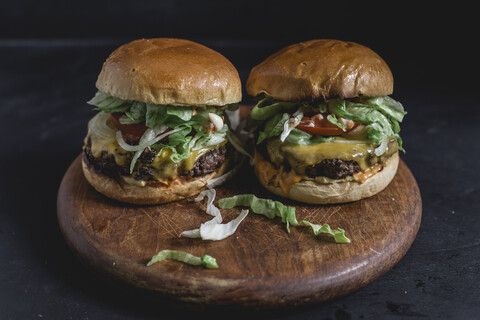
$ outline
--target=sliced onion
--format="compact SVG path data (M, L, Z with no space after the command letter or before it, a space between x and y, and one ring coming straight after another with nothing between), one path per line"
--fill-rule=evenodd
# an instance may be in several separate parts
M213 240L215 241L222 240L233 234L235 232L239 225L245 218L248 214L249 210L243 209L237 218L234 219L227 223L223 224L209 224L205 223L200 226L200 235L203 240Z
M208 189L201 192L195 199L195 201L202 201L207 195L207 207L206 212L214 217L210 220L201 224L199 228L182 232L180 236L191 238L200 238L203 240L221 240L233 234L236 230L240 223L244 220L248 213L248 210L242 210L238 217L225 224L222 224L222 217L219 209L215 206L213 204L216 194L215 189Z
M100 139L113 141L115 138L115 130L108 126L107 122L110 116L109 114L99 113L91 119L88 124L88 130L90 134L94 135Z
M285 122L284 127L284 129L280 137L280 141L284 142L290 133L301 121L304 115L303 112L303 108L301 107L295 112L289 120Z
M167 132L164 132L167 128L165 125L160 128L151 128L147 129L141 138L138 145L133 146L126 143L120 130L116 132L116 137L119 144L124 150L132 152L141 151L150 146L156 143L164 138L169 135L182 129L178 128ZM158 135L158 134L163 132L165 133Z
M222 217L219 209L214 205L213 206L213 202L216 196L216 190L214 189L208 189L201 191L199 195L195 198L196 203L197 202L202 201L207 195L207 206L206 211L209 215L213 216L217 219L218 223L222 223Z
M221 223L223 219L219 210L216 206L213 205L213 202L216 196L216 192L215 189L208 189L202 191L194 200L197 202L202 201L207 195L207 205L206 212L214 218L204 223L205 224L217 224ZM180 236L191 238L201 238L200 228L196 228L198 229L188 230L181 233Z
M142 136L140 140L138 145L134 146L127 144L123 138L122 134L120 130L116 132L116 136L118 144L125 150L131 152L135 152L135 153L130 164L130 174L132 173L136 162L143 152L145 148L149 147L163 139L167 136L181 130L181 127L167 132L164 132L169 128L163 124L162 126L153 128L148 128ZM159 134L163 132L163 134Z
M224 124L223 120L221 117L214 113L208 113L209 118L212 123L213 123L215 127L215 131L218 131L222 129Z
M374 152L376 156L380 156L384 154L387 151L388 147L388 139L385 135L382 139L381 143L374 151Z

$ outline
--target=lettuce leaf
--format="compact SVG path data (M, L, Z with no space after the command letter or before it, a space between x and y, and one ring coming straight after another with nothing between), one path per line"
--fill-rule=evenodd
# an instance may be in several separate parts
M167 115L170 115L175 116L185 121L187 121L191 119L193 114L193 110L191 107L183 106L167 106L167 110L166 111Z
M267 121L264 127L263 131L260 131L258 136L257 145L263 142L263 141L272 137L279 136L283 131L285 123L289 120L290 117L288 113L277 113L271 118Z
M157 105L151 104L145 104L146 106L145 119L145 125L148 127L152 127L159 126L165 123L167 119L166 110L166 106Z
M366 124L366 130L368 139L379 145L374 151L377 156L381 156L385 152L388 145L388 138L395 136L395 132L393 130L393 126L388 117L377 108L367 105L359 103L355 103L344 100L328 100L330 114L360 122Z
M164 124L171 128L175 128L179 125L187 124L197 131L202 129L203 124L208 123L208 113L216 113L222 117L224 110L212 107L198 107L196 116L191 106L182 106L160 105L146 103L138 101L133 101L125 100L111 96L102 92L98 91L92 99L86 103L96 107L95 109L105 113L123 112L126 116L123 121L127 124L138 123L145 121L145 125L150 128L157 127ZM236 107L237 104L224 106L226 109Z
M387 96L380 97L360 97L358 102L352 102L347 100L333 99L318 103L304 102L286 102L276 101L270 97L266 97L259 101L252 110L247 120L247 128L251 132L258 130L257 145L267 140L281 135L286 136L285 141L301 145L309 145L331 141L330 137L314 136L300 130L289 128L290 132L285 132L286 124L300 108L306 108L312 112L319 113L329 112L327 120L341 128L345 131L345 127L338 117L365 123L368 139L378 145L374 152L378 157L384 153L388 145L388 138L396 137L400 150L404 151L402 144L402 140L399 135L401 123L406 113L401 103Z
M239 206L249 207L254 213L265 215L267 218L272 219L277 216L281 218L282 222L286 224L287 231L290 232L289 226L290 224L297 226L298 224L295 213L295 207L287 206L280 202L268 199L257 198L254 194L242 194L231 197L220 199L218 202L219 207L223 209L230 209Z
M250 112L249 116L255 120L266 120L277 114L291 109L296 106L300 106L300 104L296 102L280 102L272 100L270 97L266 97L258 102Z
M327 116L327 120L331 123L342 129L345 133L346 130L344 124L340 122L334 114L330 114Z
M120 123L129 125L130 124L135 124L140 123L145 121L146 106L144 103L134 102L133 101L132 107L131 105L130 109L125 112L125 116L123 116L119 119Z
M259 132L258 140L257 141L257 145L261 143L265 140L276 136L280 136L284 130L285 124L290 118L289 114L285 113L283 114L278 114L268 121L264 128L264 130ZM287 142L299 145L314 145L320 143L333 141L334 137L315 136L301 130L294 128L290 130L288 135L285 140Z
M105 113L124 112L129 109L131 105L125 102L125 100L119 99L98 91L92 99L87 102L89 104L98 107L95 109Z
M122 124L129 124L144 123L148 128L153 129L160 128L165 126L176 131L169 135L168 142L159 142L153 137L149 137L145 136L140 139L146 146L160 150L168 147L172 152L170 158L173 162L177 163L189 157L192 150L218 145L226 140L229 127L225 124L221 130L212 132L207 131L209 120L208 113L214 113L223 116L224 110L212 107L198 107L195 113L192 107L184 106L157 105L136 101L129 101L120 99L98 91L94 97L86 103L96 106L96 110L106 113L122 112L126 114L119 119ZM136 162L142 153L144 149L135 151L130 167L132 172ZM237 104L225 106L227 108L238 108ZM156 141L150 144L146 143L149 141Z
M283 223L286 223L287 231L290 232L289 225L297 226L298 224L295 213L295 207L287 206L277 201L259 198L252 194L243 194L218 200L218 206L223 209L230 209L237 206L248 207L255 213L265 215L267 218L272 219L276 217L281 217ZM333 229L327 224L319 225L303 220L302 223L311 227L315 235L323 233L332 234L336 243L350 243L350 239L345 236L345 230L340 228Z
M334 140L334 137L316 136L295 128L290 132L290 133L286 140L285 141L293 144L300 145L314 145L320 143L326 142L330 142Z
M148 267L155 263L165 260L174 260L182 262L187 264L194 265L201 265L207 268L218 268L218 263L217 265L216 259L211 256L206 254L201 257L198 257L184 251L166 249L159 252L151 258L151 259L147 264Z
M403 118L406 114L406 113L402 104L388 96L381 96L379 97L364 97L360 100L366 104L374 107L383 113L390 118L399 121L397 122L402 122Z
M335 229L337 230L332 230L331 227L327 224L320 225L318 224L314 224L304 220L303 219L302 223L311 227L315 235L317 236L322 233L330 234L333 235L336 243L351 243L350 239L345 236L345 230L340 228Z

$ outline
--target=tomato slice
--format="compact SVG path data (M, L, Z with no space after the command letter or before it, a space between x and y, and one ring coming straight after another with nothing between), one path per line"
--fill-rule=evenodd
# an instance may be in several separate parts
M298 129L306 132L313 135L334 136L343 134L353 128L353 123L350 128L345 131L328 121L327 118L328 114L318 114L311 117L304 116L301 121L296 127Z
M119 119L123 116L123 113L112 113L111 116L112 121L115 127L122 132L122 134L138 139L140 139L145 132L148 128L148 127L141 123L135 124L121 124Z
M300 130L304 131L310 134L315 135L331 136L340 135L344 133L342 129L338 127L334 128L326 127L315 127L307 126L299 124L296 128Z

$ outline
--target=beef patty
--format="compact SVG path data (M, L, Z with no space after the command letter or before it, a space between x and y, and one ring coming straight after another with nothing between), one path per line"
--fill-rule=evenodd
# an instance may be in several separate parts
M90 140L84 148L84 158L87 164L94 169L97 173L101 173L113 178L117 178L120 176L130 176L129 163L122 166L117 164L113 155L103 151L98 158L94 157L91 151ZM211 173L220 167L226 158L226 146L220 146L219 148L210 150L198 159L191 170L179 174L192 177L196 177ZM149 165L154 161L156 150L147 148L145 150L139 158L135 169L131 175L136 180L152 181L156 180L152 172L155 169Z
M342 179L352 175L357 172L361 171L360 167L356 161L346 161L338 159L323 159L319 164L308 166L305 171L308 176L313 177L322 176L327 177L333 179Z
M192 170L187 171L187 174L193 177L195 177L203 175L214 172L225 160L226 154L226 146L222 146L217 149L213 149L209 151L202 156L196 161Z

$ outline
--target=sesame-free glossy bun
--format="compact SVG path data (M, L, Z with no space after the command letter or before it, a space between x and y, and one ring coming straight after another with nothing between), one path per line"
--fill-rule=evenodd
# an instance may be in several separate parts
M286 101L307 100L334 98L352 98L360 95L369 96L383 96L393 94L393 76L388 66L382 58L369 48L356 43L336 40L320 39L291 45L275 53L255 67L251 71L246 84L247 93L254 96L264 93L271 96L277 100Z
M206 175L195 178L183 177L176 178L169 186L160 185L156 186L139 186L126 183L120 180L114 179L100 173L98 173L87 165L84 159L82 159L82 169L85 177L92 187L100 193L110 198L123 202L134 204L161 204L179 200L194 196L198 194L207 187L207 183L209 180L222 175L228 167L228 161L226 161L216 171Z
M395 176L399 162L399 156L397 151L385 162L382 170L361 184L354 181L322 184L309 180L303 180L291 186L288 194L284 194L281 188L269 184L263 180L262 175L258 173L256 166L255 172L261 184L269 191L277 195L305 203L316 204L330 204L351 202L370 197L385 189Z
M233 65L221 54L200 44L188 40L164 38L156 38L154 39L140 39L123 45L114 51L104 63L96 84L98 90L112 96L126 100L132 100L155 104L198 106L221 106L232 103L238 103L241 99L241 82L237 71Z

